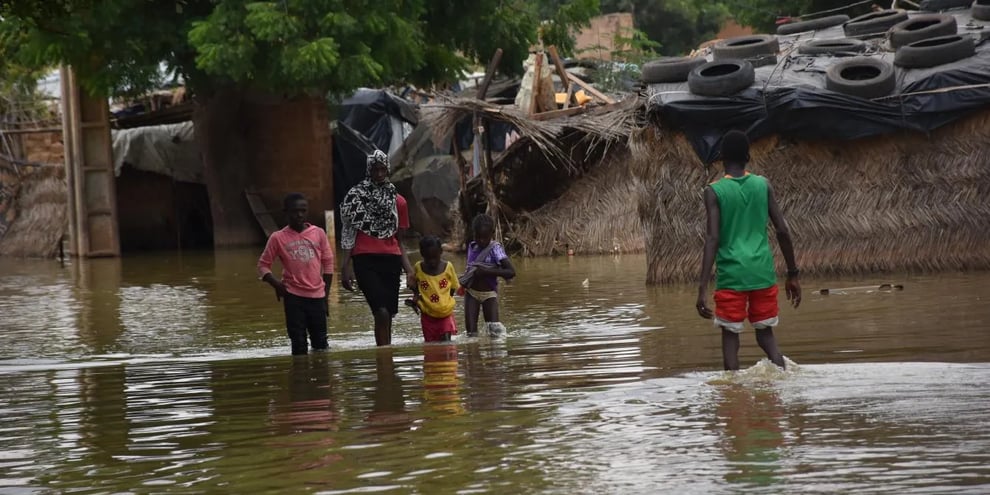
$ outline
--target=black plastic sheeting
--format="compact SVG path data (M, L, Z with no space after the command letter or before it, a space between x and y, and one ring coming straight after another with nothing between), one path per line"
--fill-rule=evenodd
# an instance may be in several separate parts
M361 89L339 106L338 120L333 147L333 167L335 203L339 204L348 190L362 180L366 174L366 156L376 149L389 150L392 139L392 126L391 117L399 118L414 125L419 121L416 106L410 102L382 90Z
M377 148L373 142L363 135L342 122L338 122L334 137L333 148L333 179L335 206L339 206L349 189L365 178L367 166L367 156Z
M754 86L730 97L713 98L693 95L687 89L686 83L650 85L650 111L659 114L661 125L685 133L700 159L706 164L717 161L721 138L728 130L743 130L754 140L773 134L808 140L850 140L908 130L928 132L990 105L990 86L922 94L909 94L952 87L990 84L990 42L984 38L990 34L990 23L972 20L967 10L951 13L956 16L960 35L974 36L978 43L976 55L953 63L927 69L903 69L895 66L898 87L891 97L869 100L825 90L825 69L836 61L837 57L800 55L790 48L813 39L843 38L842 27L780 38L782 55L782 64L757 68ZM870 40L870 49L866 55L892 62L894 53L883 50L882 39Z

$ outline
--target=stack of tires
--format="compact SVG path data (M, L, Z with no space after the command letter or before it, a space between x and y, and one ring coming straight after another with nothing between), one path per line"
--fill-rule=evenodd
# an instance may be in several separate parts
M687 79L690 91L698 95L715 97L733 95L751 86L755 80L755 67L776 64L779 44L775 35L751 35L721 40L712 46L713 60L692 70Z
M889 34L890 44L895 50L894 64L901 67L912 68L922 68L933 67L957 61L972 56L975 52L975 43L972 37L957 34L957 24L954 16L941 14L926 14L916 16L891 27Z
M990 21L990 0L975 0L975 2L972 6L972 10L971 14L974 19L984 21Z
M779 46L777 38L771 35L753 35L718 41L712 48L714 61L708 62L703 58L664 58L647 63L642 68L642 81L647 84L687 82L690 91L696 95L716 97L733 95L752 85L755 80L754 66L775 64Z

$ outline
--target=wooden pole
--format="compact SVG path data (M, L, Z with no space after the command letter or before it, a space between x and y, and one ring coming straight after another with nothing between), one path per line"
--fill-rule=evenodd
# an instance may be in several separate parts
M327 239L331 250L335 255L334 260L338 259L336 255L335 223L334 210L325 210L324 213L326 232ZM331 285L328 296L328 303L336 306L339 302L339 291L336 283Z
M555 46L553 44L547 48L554 65L557 73L561 80L564 91L566 93L571 85L566 71Z
M495 52L487 67L485 76L477 92L476 98L483 101L486 97L487 91L492 81L503 54L503 50L499 47Z
M529 110L529 115L539 112L538 103L538 99L543 63L543 52L535 54L534 73L531 98L531 104Z

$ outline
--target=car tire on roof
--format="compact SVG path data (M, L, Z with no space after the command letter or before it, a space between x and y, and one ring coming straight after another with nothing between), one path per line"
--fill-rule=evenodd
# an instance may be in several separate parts
M905 11L897 9L884 10L863 15L852 19L843 26L846 36L851 37L868 36L882 34L886 32L895 25L908 19L908 15Z
M972 0L922 0L919 5L919 9L923 11L937 12L949 9L968 7L973 3Z
M849 38L839 39L813 40L803 44L798 48L798 53L806 55L836 54L849 53L857 53L866 50L866 43L860 40Z
M752 35L732 38L716 42L712 49L713 55L715 60L733 59L745 59L762 57L768 55L776 55L779 51L779 44L775 35Z
M777 35L787 35L816 30L824 29L835 26L841 25L850 20L849 16L845 15L834 15L821 18L784 24L777 28Z
M972 7L971 13L974 19L984 21L990 21L990 2L983 4L978 1Z
M927 14L915 16L892 27L889 32L891 45L895 48L907 45L916 41L942 36L953 35L957 33L957 23L954 16L941 14Z
M692 93L703 96L727 96L735 94L751 86L755 80L755 72L751 63L745 60L733 59L724 59L706 63L692 70L688 77L688 87Z
M706 59L701 57L665 57L644 64L641 69L641 78L644 83L648 84L682 82L686 81L690 72L695 68L706 63Z
M891 93L896 87L895 71L890 63L877 59L865 57L858 57L840 61L827 68L826 75L826 89L847 95L870 99L885 96Z
M951 35L921 40L898 48L895 53L894 64L902 67L915 68L933 67L950 63L972 56L975 52L975 43L972 37L961 35Z

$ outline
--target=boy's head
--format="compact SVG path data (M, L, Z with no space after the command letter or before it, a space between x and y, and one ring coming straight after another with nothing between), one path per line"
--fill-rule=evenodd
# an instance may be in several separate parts
M475 216L472 222L472 230L475 242L482 246L487 246L491 241L494 235L494 221L492 217L486 214L480 214Z
M442 247L440 239L436 236L432 235L426 235L419 241L420 253L425 263L430 266L436 266L439 262L442 256Z
M306 219L308 212L308 202L303 194L299 193L291 193L286 195L283 201L283 208L289 225L293 230L300 231L304 228Z
M749 149L750 145L749 140L745 133L737 130L727 132L723 137L720 152L720 157L723 163L745 164L750 160Z

